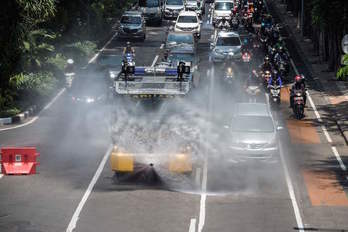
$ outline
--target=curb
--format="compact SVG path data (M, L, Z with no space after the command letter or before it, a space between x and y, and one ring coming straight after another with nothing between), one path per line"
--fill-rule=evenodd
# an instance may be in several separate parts
M298 42L295 35L294 31L287 25L283 28L288 32L289 36L293 42L293 43L297 49L297 51L301 58L303 62L305 67L308 71L309 72L311 81L315 83L319 89L324 90L322 91L326 92L325 87L325 83L323 83L319 78L313 79L316 75L314 69L313 69L311 64L307 58L305 52L304 53L301 46ZM348 127L348 123L339 119L338 119L337 115L339 115L339 112L333 107L333 111L335 120L338 128L342 136L345 141L346 145L348 145L348 131L343 129ZM273 12L271 13L276 13L277 17L281 20L282 23L287 20L284 20L284 16L279 12L277 7L273 5L276 4L274 1L270 1L269 0L268 5L270 5ZM334 83L337 87L341 95L344 96L342 87L336 83ZM328 99L327 100L327 104L331 104ZM322 96L325 98L326 100L326 96Z
M36 107L38 106L34 105L27 110L14 116L5 118L0 118L0 126L13 124L15 123L19 123L31 116L32 116L36 113L38 108Z

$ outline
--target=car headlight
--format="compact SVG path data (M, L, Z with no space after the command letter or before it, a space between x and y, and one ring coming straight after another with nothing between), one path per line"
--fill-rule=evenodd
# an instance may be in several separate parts
M88 103L92 103L96 100L93 98L87 98L86 101Z

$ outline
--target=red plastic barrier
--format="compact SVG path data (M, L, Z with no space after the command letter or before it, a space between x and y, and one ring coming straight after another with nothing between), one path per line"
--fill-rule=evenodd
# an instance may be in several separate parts
M18 148L12 147L5 147L1 149L1 166L2 174L7 175L21 175L36 174L36 166L40 164L37 161L38 154L35 147L22 147Z

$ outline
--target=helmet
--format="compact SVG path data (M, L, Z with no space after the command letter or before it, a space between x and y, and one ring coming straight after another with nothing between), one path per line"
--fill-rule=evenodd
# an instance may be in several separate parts
M270 60L269 56L265 56L264 61L265 62L269 62Z
M130 47L131 44L128 40L126 44L128 48L129 47Z
M279 49L280 52L283 52L284 50L283 46L280 46Z
M73 59L68 59L67 62L69 64L73 64L74 63Z
M302 79L300 75L296 75L295 78L295 82L297 83L301 82L301 78Z

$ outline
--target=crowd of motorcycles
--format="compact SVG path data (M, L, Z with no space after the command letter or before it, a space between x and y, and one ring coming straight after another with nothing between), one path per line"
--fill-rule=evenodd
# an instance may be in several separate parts
M244 85L245 90L249 97L249 101L257 101L257 97L262 93L262 89L269 93L269 98L271 106L275 108L279 107L281 100L281 89L284 83L290 83L294 82L290 90L290 105L296 119L302 119L304 116L304 110L306 102L306 96L305 77L301 75L295 77L290 77L290 55L286 47L286 44L280 33L282 26L274 23L272 16L268 13L263 1L256 0L236 1L236 6L232 12L230 17L220 19L214 24L215 30L234 31L240 33L246 32L250 35L246 38L242 39L242 57L241 62L249 67L248 73L248 77ZM232 78L231 69L227 61L225 71L225 80L230 81ZM255 69L252 69L255 59L263 59L263 63Z

